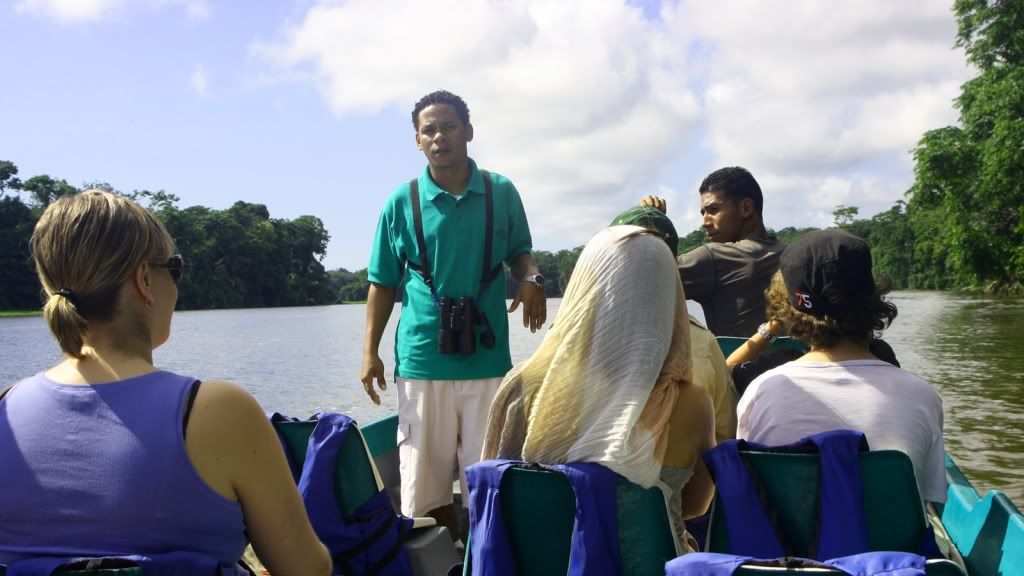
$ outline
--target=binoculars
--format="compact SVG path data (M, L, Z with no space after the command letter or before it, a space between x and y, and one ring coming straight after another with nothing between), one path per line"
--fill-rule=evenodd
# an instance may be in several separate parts
M466 297L455 299L445 297L439 299L440 323L438 342L438 352L442 354L473 354L476 350L476 343L475 324L482 323L485 327L485 331L480 335L481 345L487 348L493 348L495 344L495 337L488 320L483 312L477 309L475 302L472 298Z

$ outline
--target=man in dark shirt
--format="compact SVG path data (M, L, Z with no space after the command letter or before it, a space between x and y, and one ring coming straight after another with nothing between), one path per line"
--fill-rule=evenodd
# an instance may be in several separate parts
M748 336L757 331L759 325L765 322L765 292L772 276L776 272L783 244L766 232L762 219L763 197L760 187L749 171L740 167L726 167L713 172L705 178L700 187L702 224L707 234L708 243L678 257L678 265L687 298L699 302L703 308L709 329L717 336ZM647 195L640 203L667 212L665 199Z

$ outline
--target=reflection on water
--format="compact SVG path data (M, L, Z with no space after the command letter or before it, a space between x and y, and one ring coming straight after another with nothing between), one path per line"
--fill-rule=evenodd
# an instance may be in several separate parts
M171 340L155 351L155 362L161 368L206 379L221 379L237 381L251 391L266 409L303 417L318 411L337 411L349 414L361 422L368 422L386 416L398 408L393 386L382 394L382 407L375 406L367 397L358 378L361 365L365 305L338 306L181 312L174 314ZM60 354L41 317L0 319L0 386L49 367L59 361ZM525 359L540 344L542 332L532 334L522 327L521 315L518 310L510 325L513 362ZM389 383L394 369L394 333L400 309L396 306L380 346L380 354L385 364ZM557 310L558 300L549 302L549 318Z
M1004 299L924 292L902 292L894 294L893 301L899 308L899 317L886 335L904 366L936 385L944 399L946 448L979 490L997 488L1004 490L1019 505L1024 504L1024 398L1024 342L1021 331L1024 327L1024 299Z
M998 299L929 292L898 292L891 297L899 308L899 317L885 336L904 367L932 382L944 397L946 447L979 489L1001 488L1019 505L1024 504L1024 350L1024 299ZM392 386L382 396L382 407L373 406L359 384L365 306L359 305L301 308L188 312L175 314L172 340L156 351L156 363L163 368L204 378L236 380L250 390L265 408L303 417L321 409L345 412L366 423L395 411L397 400ZM48 367L59 359L59 353L41 318L0 319L0 386ZM513 362L524 361L541 342L542 333L532 334L522 327L519 311L510 321ZM381 355L389 371L393 369L393 337L399 310L397 306L381 344ZM549 318L554 318L559 301L549 301Z

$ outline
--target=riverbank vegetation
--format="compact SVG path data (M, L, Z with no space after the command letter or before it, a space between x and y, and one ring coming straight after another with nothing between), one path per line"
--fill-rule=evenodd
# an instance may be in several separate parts
M240 308L334 303L337 297L321 261L325 255L329 235L318 217L301 216L292 220L271 218L266 206L239 201L226 210L217 210L202 206L178 207L179 198L163 191L135 191L126 195L145 205L163 221L186 260L186 273L179 285L179 309ZM0 161L0 270L0 310L23 310L40 307L40 289L29 258L29 240L35 223L46 206L59 198L80 191L63 180L41 175L19 180L17 166L9 161ZM121 194L106 183L86 183L81 188L99 188Z
M42 310L11 310L9 311L0 311L0 318L8 318L29 317L42 316Z

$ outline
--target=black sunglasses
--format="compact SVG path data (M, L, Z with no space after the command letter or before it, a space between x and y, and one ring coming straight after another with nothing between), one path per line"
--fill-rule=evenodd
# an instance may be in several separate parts
M176 283L180 280L183 275L184 265L183 257L179 254L170 256L165 262L156 262L151 265L158 267L167 268L173 281Z

